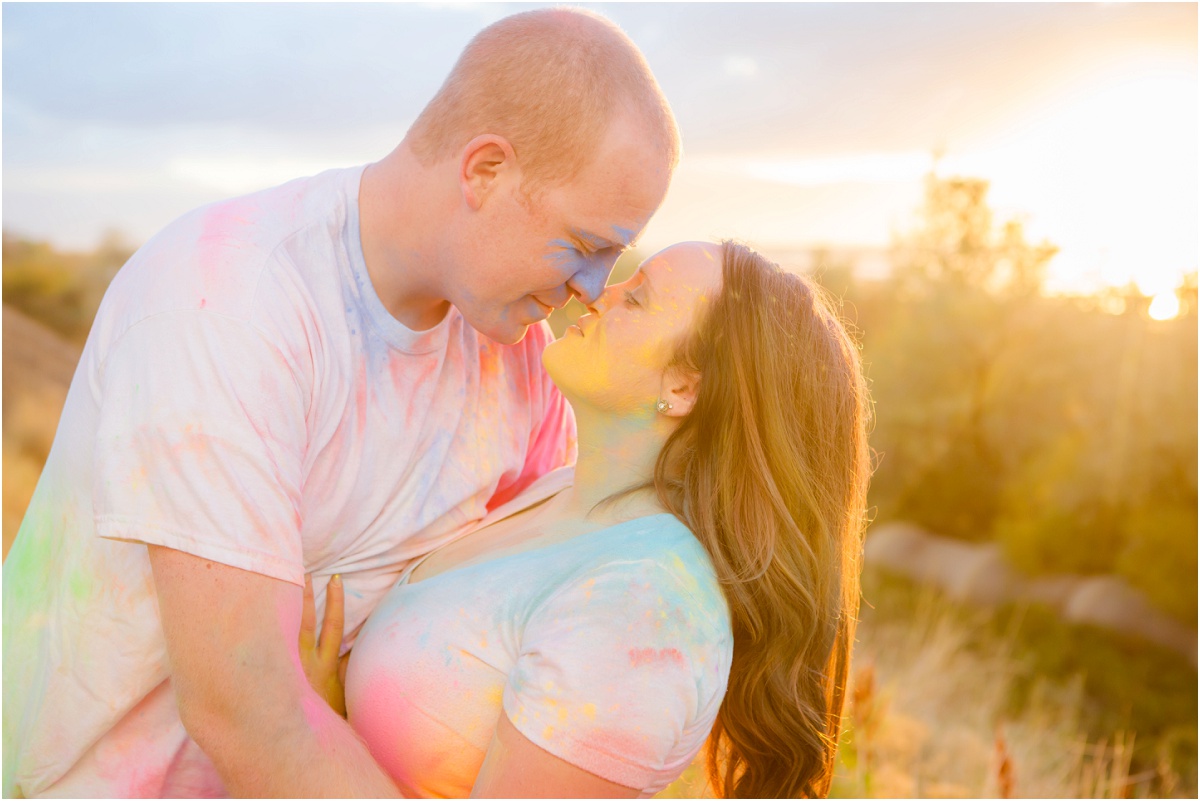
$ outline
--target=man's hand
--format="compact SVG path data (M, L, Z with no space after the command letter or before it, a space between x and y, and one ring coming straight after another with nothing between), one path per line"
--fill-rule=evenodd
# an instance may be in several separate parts
M303 606L302 587L168 548L148 546L171 669L171 680L185 729L212 760L231 795L259 797L397 797L397 789L350 728L309 686L299 655L298 642Z
M346 717L346 711L343 682L339 670L339 653L344 627L344 591L340 575L334 575L327 584L325 612L318 641L316 630L315 602L311 574L306 579L303 598L303 609L299 637L299 653L302 667L310 685L341 717Z

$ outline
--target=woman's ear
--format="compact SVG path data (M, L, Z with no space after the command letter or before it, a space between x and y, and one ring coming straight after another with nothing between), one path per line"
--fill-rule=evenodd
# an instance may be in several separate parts
M664 374L660 395L660 399L667 404L667 408L659 412L663 416L681 418L689 414L694 405L699 388L701 376L698 372L681 367L671 367Z
M495 188L500 180L511 176L519 181L515 152L508 140L498 135L485 134L473 138L463 149L460 164L459 180L465 202L473 210L479 210L487 197Z

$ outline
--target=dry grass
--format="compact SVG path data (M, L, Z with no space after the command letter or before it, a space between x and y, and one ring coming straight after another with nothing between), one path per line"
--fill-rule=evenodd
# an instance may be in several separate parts
M1080 724L1082 685L1079 679L1065 686L1042 682L1035 686L1030 701L1020 715L1010 716L1005 711L1010 684L1018 666L1011 637L998 639L988 651L968 647L968 628L940 607L933 593L923 594L913 620L880 622L866 609L856 652L857 668L852 676L854 704L843 741L833 795L844 797L1069 797L1108 798L1129 797L1150 777L1129 777L1132 737L1120 734L1108 742L1089 743Z
M1099 742L1089 742L1080 723L1083 693L1080 679L1064 685L1043 681L1035 686L1022 714L1010 717L1005 711L1011 682L1019 667L1012 637L1000 638L986 651L969 645L970 629L939 605L936 594L922 593L913 619L895 620L868 608L863 610L832 797L866 798L1122 798L1148 795L1151 780L1158 776L1158 793L1173 794L1171 765L1163 763L1152 775L1129 775L1134 735L1122 732ZM666 798L708 797L700 760L657 797Z

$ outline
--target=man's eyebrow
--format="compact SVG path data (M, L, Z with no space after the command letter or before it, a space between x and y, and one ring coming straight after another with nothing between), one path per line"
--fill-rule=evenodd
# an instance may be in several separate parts
M621 250L627 249L633 245L627 245L610 239L604 236L581 229L576 228L572 230L573 235L585 243L598 249L604 249L611 248Z

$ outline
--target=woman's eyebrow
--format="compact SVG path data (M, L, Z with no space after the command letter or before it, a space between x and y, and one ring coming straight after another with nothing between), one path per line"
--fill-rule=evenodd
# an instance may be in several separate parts
M647 298L649 299L654 297L656 293L654 291L649 278L646 273L645 273L639 269L637 275L641 277L638 285L635 289L644 287L647 294Z

